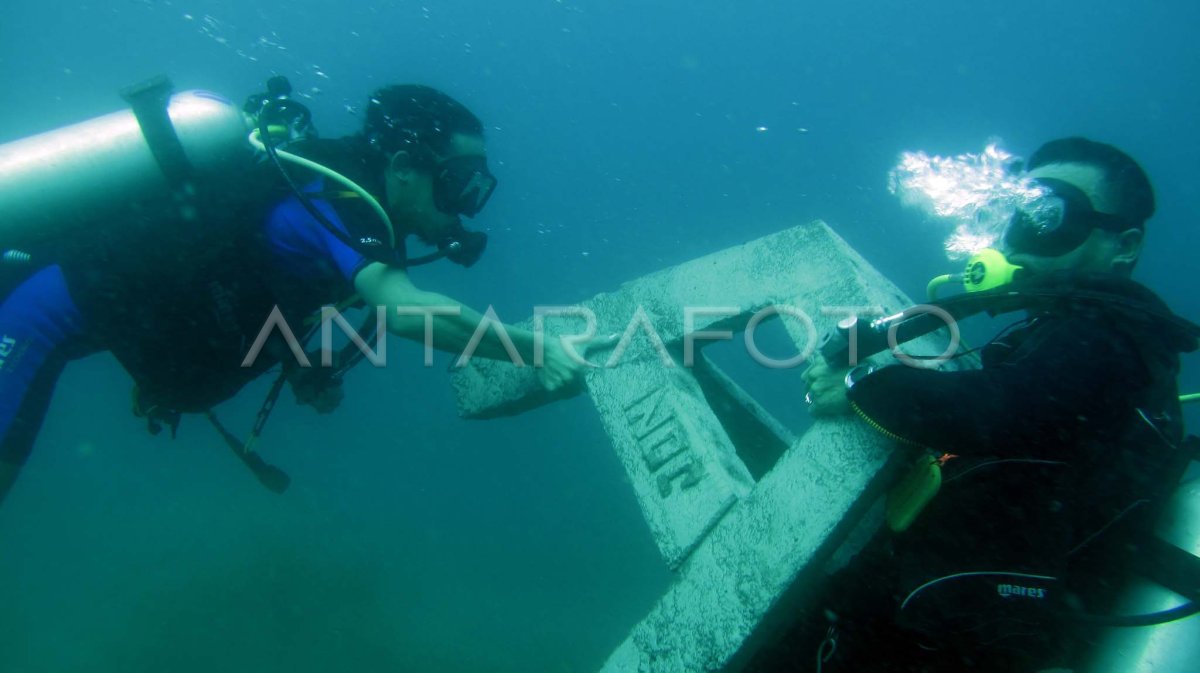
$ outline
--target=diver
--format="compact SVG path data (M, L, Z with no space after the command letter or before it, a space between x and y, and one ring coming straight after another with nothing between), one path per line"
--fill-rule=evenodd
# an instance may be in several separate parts
M821 417L853 415L919 455L916 466L894 487L884 528L822 591L815 610L801 617L784 644L762 657L756 670L894 671L1033 671L1077 666L1097 637L1095 631L1068 617L1071 613L1110 614L1132 554L1181 474L1184 433L1177 384L1181 353L1196 349L1195 336L1146 315L1170 312L1154 293L1129 278L1142 252L1146 222L1156 209L1150 180L1135 160L1113 146L1081 138L1067 138L1046 143L1029 158L1023 175L1039 188L1041 197L1013 214L1000 241L1002 251L1025 279L1069 279L1072 287L1099 291L1148 308L1139 312L1092 302L1062 302L1035 311L982 348L980 368L953 371L895 365L877 369L821 360L804 373L811 413ZM921 495L921 479L941 480L937 495Z
M18 253L20 269L3 268L0 311L0 503L9 491L32 448L60 374L69 361L100 351L110 351L135 381L135 412L147 418L151 432L177 427L182 413L208 413L254 378L283 365L274 394L286 379L300 402L328 412L341 400L340 365L300 367L277 330L251 363L242 361L273 310L296 330L324 306L344 304L386 308L386 332L423 343L429 328L433 348L462 353L484 317L447 296L417 287L408 275L408 266L441 256L468 267L483 253L487 235L464 228L461 218L477 216L498 184L488 168L482 123L468 108L439 90L419 85L388 85L370 95L362 133L339 139L318 140L302 107L289 100L286 79L274 78L267 93L249 98L245 112L285 130L278 140L257 136L275 154L304 157L326 168L321 173L293 167L283 174L260 154L246 173L238 163L203 180L188 172L203 156L184 156L163 106L169 97L157 83L137 119L163 175L176 187L165 203L142 204L140 194L129 193L120 231L94 227L78 236L30 243L43 254ZM565 391L578 382L582 360L570 357L558 341L548 338L538 359L532 332L506 325L507 343L496 328L486 331L473 354L513 362L510 345L525 363L536 363L539 382L550 391ZM268 487L282 492L288 481L258 459L248 443L239 455ZM406 258L404 240L409 235L440 250L418 261ZM326 177L332 170L362 188L357 193Z

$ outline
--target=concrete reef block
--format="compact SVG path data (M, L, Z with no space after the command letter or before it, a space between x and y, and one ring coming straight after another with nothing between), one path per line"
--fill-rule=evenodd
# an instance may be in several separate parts
M883 489L879 473L895 448L880 435L851 417L817 422L777 460L749 493L735 502L688 556L669 590L610 656L602 670L606 673L674 673L737 670L768 636L769 625L785 620L791 611L809 609L803 600L854 531L859 541L869 536L870 530L855 530ZM776 250L776 257L790 254L794 264L789 277L794 285L779 294L811 315L818 331L823 334L841 317L835 312L821 312L820 307L873 307L888 312L913 304L909 298L822 225L813 230L803 228L788 240L790 245L804 243L804 250ZM940 353L943 347L934 336L913 341L910 351ZM801 347L810 337L801 321L784 321L793 340ZM871 358L875 364L891 364L895 360L887 353Z
M799 319L784 318L785 326L802 351L815 335L825 333L839 317L822 309L864 301L862 288L883 278L823 222L817 220L705 256L625 283L617 291L600 294L578 305L595 313L600 334L624 334L632 322L644 316L673 357L681 359L685 330L685 307L736 307L739 311L735 316L696 312L692 330L740 330L760 309L779 304L797 307L813 320L813 331ZM475 359L452 377L459 413L465 418L485 418L518 414L556 399L539 387L533 367L516 368L509 363ZM620 361L638 358L661 358L645 331L638 328ZM548 339L557 334L582 333L583 319L547 317L544 324ZM906 304L902 293L889 293L883 305L896 308ZM591 359L601 364L612 353L600 353ZM521 325L532 328L532 318Z
M640 278L579 304L595 315L599 333L627 336L609 351L593 354L592 361L606 365L589 370L584 387L591 395L666 563L677 570L677 580L610 656L602 669L607 673L684 673L738 669L784 614L804 607L804 598L840 549L844 554L870 534L873 523L860 524L884 481L879 474L894 448L883 437L851 417L818 422L797 439L729 377L698 352L709 340L687 342L704 331L746 331L770 315L779 315L798 352L811 352L843 316L890 313L913 303L821 221L813 221ZM515 414L553 400L537 383L533 369L476 360L453 377L460 414L473 419ZM583 320L558 317L545 320L547 336L582 333ZM913 342L912 352L940 353L943 345L930 336ZM870 359L876 364L891 364L893 357L885 352Z
M673 585L609 658L602 669L606 673L688 673L726 670L779 599L804 569L820 569L837 545L843 522L888 456L890 447L878 435L850 419L819 423L791 448L745 498L732 507L687 559ZM823 466L825 453L839 451L856 469L832 470Z

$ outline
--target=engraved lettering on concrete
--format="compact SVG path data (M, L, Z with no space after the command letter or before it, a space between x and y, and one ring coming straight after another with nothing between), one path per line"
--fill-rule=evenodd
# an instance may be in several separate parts
M626 419L640 447L645 464L655 478L659 495L665 499L678 490L673 487L677 483L680 490L697 486L704 479L706 472L703 465L691 451L691 447L686 442L680 429L678 420L663 402L668 393L659 388L636 399L625 407Z
M668 410L664 410L662 403L665 393L662 389L650 392L635 400L625 407L627 421L642 450L645 463L652 473L656 472L675 456L687 449L679 443L676 420Z
M697 485L703 480L705 473L704 467L692 457L688 457L684 463L664 474L658 475L657 482L660 495L666 499L673 491L672 486L677 480L682 489L692 488Z
M654 539L670 567L678 567L704 535L736 501L749 492L753 482L692 374L684 368L663 368L654 356L612 369L598 369L588 372L588 389L630 481Z

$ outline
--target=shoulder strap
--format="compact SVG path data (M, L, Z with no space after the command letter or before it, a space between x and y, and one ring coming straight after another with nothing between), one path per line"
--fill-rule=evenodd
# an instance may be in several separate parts
M121 96L129 104L157 164L171 186L176 189L182 187L192 173L192 167L168 114L168 107L173 86L166 77L160 76L152 80L122 89Z

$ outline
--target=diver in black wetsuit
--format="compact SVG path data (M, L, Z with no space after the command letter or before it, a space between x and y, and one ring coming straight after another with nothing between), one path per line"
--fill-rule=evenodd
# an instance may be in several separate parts
M350 176L377 200L395 225L394 248L383 244L376 219L361 215L364 206L318 174L296 173L309 203L282 189L275 169L245 178L242 187L265 195L265 204L235 212L221 209L220 191L193 200L211 216L200 225L145 228L160 238L91 243L85 255L48 262L5 284L0 309L0 503L6 496L31 450L60 373L69 361L104 349L112 352L136 381L139 410L155 423L176 423L180 412L203 413L235 394L246 383L292 355L275 339L249 367L241 363L276 305L291 325L299 325L316 309L356 295L367 307L386 307L386 331L415 341L426 341L425 307L440 307L431 318L432 347L462 353L481 321L481 315L451 298L417 288L409 278L402 240L410 235L442 248L452 260L469 266L483 250L483 234L464 231L460 219L478 214L497 183L488 170L482 124L467 108L440 91L420 85L386 86L370 96L364 133L339 140L301 142L293 149ZM511 346L522 360L537 364L539 381L551 391L573 384L583 365L555 340L546 340L538 359L532 332L507 326L508 344L490 329L474 351L478 356L509 360ZM292 369L297 398L325 412L340 399L339 381L314 382L308 370ZM278 491L286 487L286 477L268 483ZM260 104L286 89L252 99Z
M760 657L752 670L897 671L1029 671L1072 666L1093 636L1062 615L1073 610L1101 614L1110 609L1128 551L1176 481L1183 431L1176 384L1180 353L1196 348L1194 337L1135 312L1091 303L1067 304L1053 311L1033 311L1017 329L985 346L979 370L941 371L895 365L874 371L848 370L822 361L805 373L812 413L821 416L855 413L899 443L919 448L929 456L918 470L941 469L941 490L916 518L884 531L822 590L817 609L802 619L782 646ZM1071 276L1080 287L1097 289L1165 313L1166 307L1150 290L1128 279L1142 249L1145 222L1154 212L1153 192L1145 173L1129 156L1109 145L1073 138L1049 142L1032 155L1026 170L1048 194L1050 208L1017 212L1004 235L1003 252L1030 277Z

